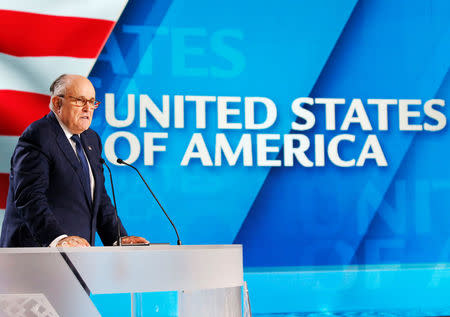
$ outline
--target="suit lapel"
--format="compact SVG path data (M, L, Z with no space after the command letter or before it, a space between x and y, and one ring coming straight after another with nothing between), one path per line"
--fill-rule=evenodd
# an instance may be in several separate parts
M55 115L52 111L49 115L50 119L54 126L56 134L56 141L59 147L66 158L72 166L79 179L81 187L82 187L86 198L89 203L91 200L89 196L90 194L83 184L83 171L80 163L69 141L63 131L56 118L54 117Z
M89 139L85 133L82 133L80 136L83 147L89 162L94 179L95 184L94 189L93 202L95 206L97 194L97 189L100 187L97 185L99 182L98 171L96 167L98 165L99 159L96 154L94 148Z

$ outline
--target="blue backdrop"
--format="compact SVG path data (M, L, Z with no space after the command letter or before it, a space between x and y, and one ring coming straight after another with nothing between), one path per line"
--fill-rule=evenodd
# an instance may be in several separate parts
M432 263L448 261L450 250L448 200L450 192L450 171L447 165L449 134L446 126L440 131L401 131L398 121L398 106L389 106L388 131L378 129L378 108L367 105L367 99L421 99L422 104L411 108L422 114L409 120L413 124L434 123L423 115L423 104L431 99L449 100L450 88L450 2L446 0L420 1L362 0L322 1L152 1L134 0L129 2L90 75L100 100L105 101L105 94L113 92L115 99L115 118L125 120L128 115L128 94L135 95L135 120L124 128L113 127L105 120L105 106L97 109L92 127L101 135L104 144L114 132L127 131L136 136L141 147L135 166L140 169L178 227L183 244L243 244L245 267L263 267L269 272L280 267L359 264ZM315 105L307 108L315 115L316 125L303 133L314 143L314 135L323 133L326 145L334 136L345 133L355 135L356 142L342 146L342 158L357 159L368 134L376 134L389 166L379 166L371 159L362 167L338 167L325 158L325 166L306 167L297 163L289 167L244 166L242 156L234 166L205 166L195 157L186 167L179 164L194 133L201 133L214 162L215 135L223 132L234 149L244 132L251 135L253 157L257 156L256 139L258 133L281 134L281 139L272 143L281 150L270 154L271 159L282 159L283 135L291 133L291 122L304 122L292 113L291 102L298 97L327 98L345 98L346 104L336 107L336 120L338 129L353 99L361 98L374 131L363 131L359 124L352 124L347 132L325 129L325 106ZM267 97L275 103L278 115L276 123L266 130L224 130L217 127L217 106L213 103L206 104L206 128L198 129L195 125L195 105L185 100L185 127L174 128L174 99L176 95L235 96L243 99L232 107L241 111L229 121L244 122L244 98L250 96ZM169 224L134 172L122 166L113 166L119 213L129 232L147 237L153 242L177 242ZM164 94L170 97L170 125L164 129L151 116L147 116L147 128L139 125L139 95L148 95L162 111ZM144 164L145 132L168 132L168 137L154 142L166 146L166 151L156 153L153 167ZM118 138L114 152L123 158L130 156L130 147L125 138ZM314 162L315 153L312 145L306 153ZM447 116L445 105L438 110Z
M210 154L214 156L214 138L217 133L225 133L234 148L243 133L251 133L255 152L255 137L257 133L288 134L296 117L291 112L291 103L296 97L345 98L347 102L336 110L336 125L342 122L352 98L362 99L373 126L377 123L377 109L366 104L366 99L449 99L449 2L445 1L350 1L286 1L271 3L226 1L221 3L208 1L130 1L90 75L96 87L98 98L104 102L105 93L115 94L115 116L123 121L128 115L128 94L135 94L136 117L129 126L122 128L111 127L105 120L104 107L97 109L93 125L104 141L116 131L130 131L140 140L141 152L135 163L142 171L179 227L183 242L190 244L213 243L244 243L246 265L253 266L415 262L431 262L447 260L448 221L446 193L449 189L446 142L448 138L447 128L437 132L401 132L396 121L398 106L389 107L389 131L364 131L357 125L351 125L348 133L356 136L355 144L343 148L349 159L358 155L367 134L377 134L389 165L383 168L369 161L362 167L343 168L328 163L322 167L306 167L296 164L292 167L243 166L242 156L234 166L203 166L199 159L191 159L189 166L179 166L193 133L202 133ZM263 96L272 99L278 110L277 123L263 131L223 130L217 129L217 106L206 104L206 129L195 128L195 106L185 101L185 128L174 128L172 111L168 128L163 128L149 115L147 128L140 128L138 119L140 94L148 95L161 110L163 95L170 95L172 109L174 95L231 96ZM172 231L137 176L124 167L114 167L120 213L130 232L147 236L154 242L175 241ZM143 165L144 132L167 132L169 138L155 142L166 146L167 151L156 153L154 166ZM326 141L343 132L326 130L324 126L324 106L310 106L316 117L316 127L304 132L313 142L314 134L324 134ZM117 155L127 159L130 152L128 141L119 138L115 147ZM235 122L243 122L243 102L233 105L241 110ZM283 137L274 145L283 148ZM306 152L314 157L313 146ZM420 123L423 116L412 121Z

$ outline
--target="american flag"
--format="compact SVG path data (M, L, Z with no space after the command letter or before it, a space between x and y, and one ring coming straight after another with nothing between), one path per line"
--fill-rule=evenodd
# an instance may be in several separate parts
M19 136L30 123L49 113L49 86L60 74L68 73L88 76L125 6L128 0L67 0L63 1L47 0L9 0L0 3L0 164L0 228L3 219L9 183L10 159Z

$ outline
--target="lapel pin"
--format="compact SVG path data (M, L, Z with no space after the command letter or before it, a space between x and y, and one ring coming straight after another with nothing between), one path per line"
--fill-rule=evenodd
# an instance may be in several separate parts
M91 151L92 149L92 147L90 146L88 146L88 150Z

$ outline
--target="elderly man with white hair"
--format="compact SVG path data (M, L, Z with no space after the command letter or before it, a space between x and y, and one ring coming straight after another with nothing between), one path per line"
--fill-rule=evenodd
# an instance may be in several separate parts
M104 184L103 167L101 161L102 145L98 134L90 128L94 111L100 104L95 98L95 90L91 82L83 76L64 74L57 78L51 86L50 113L43 118L31 124L20 137L11 160L10 182L6 210L0 237L0 247L70 246L77 247L94 245L96 231L105 245L112 245L118 240L119 232L122 237L122 244L149 243L145 238L129 236L115 214L115 210L107 193Z

